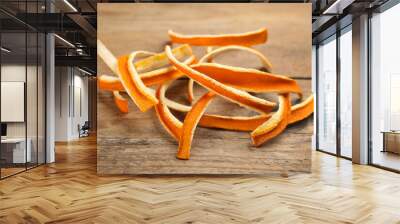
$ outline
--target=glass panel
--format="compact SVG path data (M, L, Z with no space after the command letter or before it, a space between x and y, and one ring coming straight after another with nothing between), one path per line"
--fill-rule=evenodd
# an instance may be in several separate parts
M341 144L340 148L341 152L341 155L350 158L352 157L352 34L351 29L345 33L341 35L340 40L340 103L340 107L341 135L340 139Z
M332 153L336 153L336 37L332 36L327 42L321 44L318 49L318 149Z
M316 90L316 74L317 62L316 45L312 45L312 92L313 92L315 97L319 97L317 96L315 96ZM315 125L313 127L312 145L312 149L315 150L316 148L316 133L317 125ZM313 117L314 123L315 124L316 124L316 118L315 113ZM318 111L316 109L316 105L314 105L314 111Z
M371 109L371 118L372 124L371 128L372 140L372 163L393 169L400 170L400 105L398 97L400 94L400 66L398 54L400 51L400 34L396 28L400 19L400 3L392 8L380 14L374 15L371 20L372 30L372 69L371 86L372 90Z
M38 164L42 164L45 163L45 61L46 57L45 50L45 35L40 33L38 36L39 40L38 41L38 79L37 77L38 85L38 144L37 142L38 148Z
M28 42L27 60L28 58L27 67L27 97L26 101L27 105L27 141L28 145L27 149L31 151L30 155L30 159L28 159L28 168L33 167L37 165L37 160L38 156L37 152L38 148L37 138L38 126L37 112L38 96L38 90L37 86L38 80L38 69L37 65L38 61L38 51L37 47L38 43L38 37L36 32L27 33Z
M25 102L26 80L26 32L21 33L1 33L1 42L3 49L8 49L0 51L2 55L1 60L1 118L3 129L1 144L2 177L8 176L25 170L26 163L27 159L30 160L30 150L26 151L26 137Z

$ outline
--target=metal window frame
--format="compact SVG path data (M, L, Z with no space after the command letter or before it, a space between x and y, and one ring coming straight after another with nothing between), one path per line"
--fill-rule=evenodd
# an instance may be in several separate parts
M341 28L338 22L336 25L336 32L333 34L320 41L316 45L316 96L317 94L316 103L316 135L316 151L322 152L331 155L348 160L352 161L352 158L342 155L341 142L341 126L340 107L341 99L340 88L341 74L341 70L340 59L341 61L340 52L340 37L347 32L352 30L348 28L352 25L352 22ZM319 111L318 111L320 99L319 98L319 55L318 50L320 44L327 41L336 41L336 75L336 121L336 152L334 153L328 151L320 148L319 139ZM335 38L331 40L328 40L333 37L331 36L335 36Z

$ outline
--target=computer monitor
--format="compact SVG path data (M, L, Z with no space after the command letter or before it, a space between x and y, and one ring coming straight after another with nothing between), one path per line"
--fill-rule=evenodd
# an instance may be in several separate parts
M5 123L1 123L1 134L2 138L3 136L7 136L7 124Z

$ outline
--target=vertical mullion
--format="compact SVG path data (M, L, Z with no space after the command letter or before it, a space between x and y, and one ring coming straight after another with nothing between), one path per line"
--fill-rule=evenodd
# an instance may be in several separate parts
M367 146L368 150L367 163L369 164L373 164L372 141L372 95L371 97L372 91L372 82L371 84L372 79L371 74L372 76L372 65L371 61L372 51L372 32L371 28L372 10L368 11L368 17L367 24L368 22L367 29L367 44L368 48L367 59L367 67L368 65L367 74L367 93L368 91L367 98L367 109L368 107L367 114L368 123L367 126L367 139L368 143Z
M28 129L27 128L28 124L27 113L27 85L28 77L27 79L28 67L28 27L26 23L25 28L25 79L24 98L25 98L24 103L24 110L25 130L25 170L27 170L27 150L28 146L27 137L27 133ZM25 21L27 21L27 0L25 2Z
M39 68L39 33L40 32L36 31L36 58L37 56L36 65L36 166L38 166L39 162L39 118ZM39 1L37 0L36 3L36 13L39 13Z
M319 44L317 44L316 47L316 52L315 56L316 64L316 75L315 73L316 82L315 80L316 85L315 89L316 103L316 108L315 106L316 112L315 110L316 121L314 125L316 125L316 149L319 150Z
M340 59L341 61L340 54L340 39L341 33L339 29L339 27L337 27L336 36L336 152L337 156L341 157L341 117L340 110L341 94L340 90L341 76L341 68Z
M47 86L48 75L47 60L48 60L47 55L47 51L48 45L47 47L48 41L48 35L50 35L46 32L48 31L44 32L44 80L44 137L43 135L44 141L44 163L47 163L47 151L48 153L47 144L48 146L47 137L47 124L48 126L47 117L47 91L48 93ZM45 0L45 13L49 13L48 12L49 5L48 0ZM43 68L42 67L42 72L43 72ZM43 77L43 73L42 74Z

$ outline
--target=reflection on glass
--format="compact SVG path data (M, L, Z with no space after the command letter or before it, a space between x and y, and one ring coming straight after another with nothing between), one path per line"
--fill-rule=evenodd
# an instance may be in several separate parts
M371 21L372 29L372 78L371 82L372 94L371 106L372 136L372 163L393 169L400 170L400 107L399 103L400 89L400 66L398 54L400 51L400 34L397 29L400 18L400 4L380 14L374 15Z
M26 170L26 162L30 162L31 157L30 144L26 140L25 98L26 84L26 32L20 32L18 33L1 33L1 46L9 50L7 51L2 50L1 65L1 122L5 130L2 134L1 147L1 171L2 177L8 176Z
M27 166L28 168L33 167L37 165L37 152L38 148L37 139L37 105L37 89L38 69L37 65L38 61L37 50L37 45L38 37L36 32L28 32L27 35L27 82L27 91L26 100L27 108L26 106L27 116L27 137L28 149L30 149L30 160L28 160Z
M332 153L336 153L336 40L334 35L332 38L325 43L321 44L318 49L318 120L318 149L325 151Z
M45 163L45 56L46 58L45 49L45 35L39 32L38 37L38 62L37 69L38 67L37 85L38 97L37 99L38 103L37 108L38 106L37 114L38 125L37 146L38 152L37 161L39 165Z
M341 155L350 158L352 157L352 34L351 29L345 33L341 35L340 40L340 104L340 119L341 135L340 139L341 145L340 149L341 151Z

